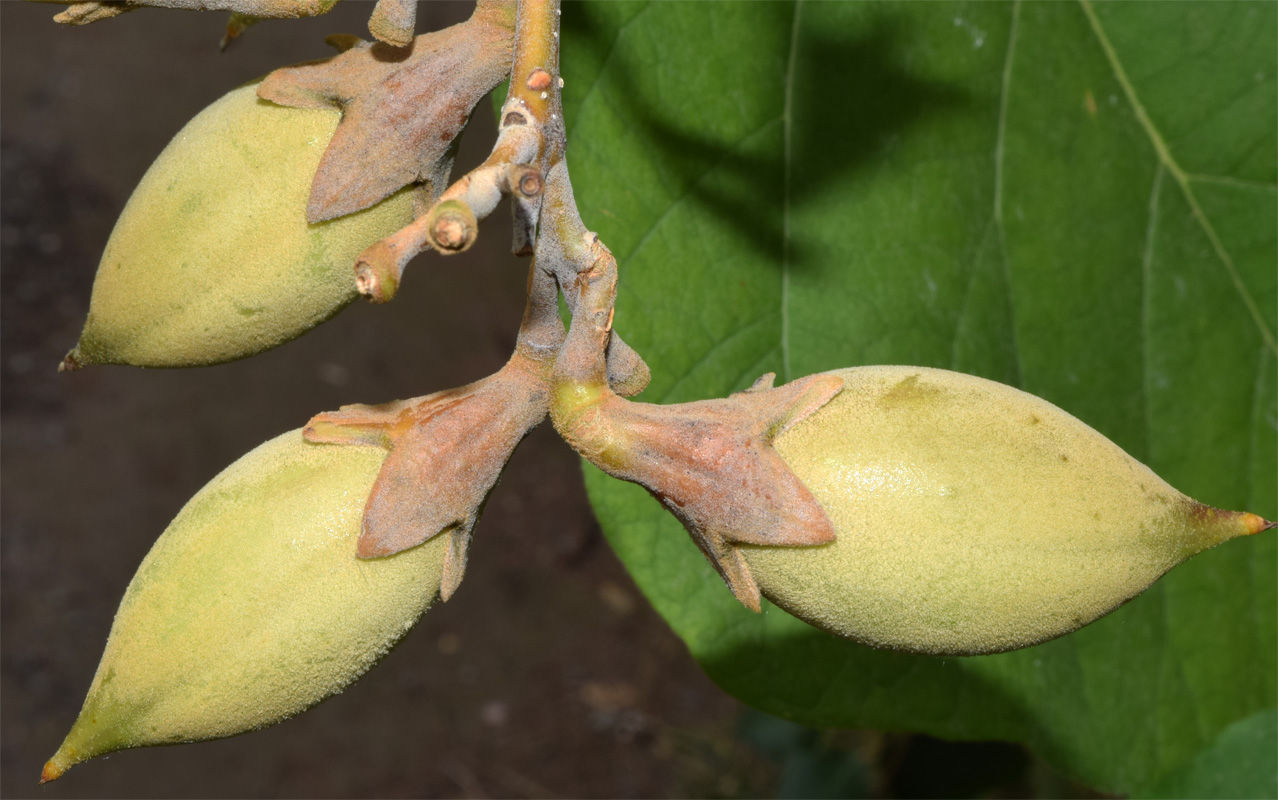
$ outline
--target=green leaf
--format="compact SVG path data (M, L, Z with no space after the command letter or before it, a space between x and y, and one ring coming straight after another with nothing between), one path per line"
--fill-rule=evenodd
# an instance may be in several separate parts
M565 4L564 67L570 166L582 214L621 260L617 326L654 369L645 401L667 403L725 395L771 369L786 379L846 366L900 363L956 369L1020 386L1082 418L1189 495L1215 506L1278 514L1278 370L1275 359L1278 184L1275 65L1278 61L1278 7L1270 3L601 3ZM1226 726L1278 701L1277 548L1272 533L1226 544L1179 567L1132 603L1080 632L1031 649L985 658L938 659L875 651L823 634L770 606L759 616L740 608L677 523L644 491L587 468L587 485L606 534L644 592L719 685L761 709L810 724L923 731L948 738L1023 740L1071 775L1111 792L1147 786L1209 745Z
M1162 779L1156 786L1132 795L1141 798L1278 798L1278 709L1271 709L1253 715L1224 729L1210 746L1191 761Z

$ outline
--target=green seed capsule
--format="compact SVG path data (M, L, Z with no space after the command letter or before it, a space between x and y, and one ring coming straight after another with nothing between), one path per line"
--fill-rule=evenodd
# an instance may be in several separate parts
M1262 530L1266 523L1257 516L1214 510L1182 495L1099 433L1046 401L998 383L944 370L886 366L838 370L845 387L829 404L778 438L774 447L824 508L838 532L835 543L813 547L742 547L762 592L791 613L831 632L878 647L933 654L991 653L1027 646L1070 632L1109 612L1141 592L1176 564L1225 540Z
M363 249L411 221L411 191L405 190L367 210L319 224L307 224L306 207L315 170L341 116L335 109L289 109L257 99L254 83L235 89L200 113L180 131L152 165L129 200L109 239L95 280L88 317L79 342L63 364L69 369L98 362L153 367L197 366L225 362L264 351L296 337L332 316L355 297L353 263Z
M76 763L116 750L229 736L278 722L339 691L367 670L405 634L437 596L446 548L445 536L385 559L361 560L355 557L365 499L387 453L380 447L309 444L296 429L263 444L226 469L192 498L153 546L126 591L82 711L63 744L44 769L44 780L52 780Z

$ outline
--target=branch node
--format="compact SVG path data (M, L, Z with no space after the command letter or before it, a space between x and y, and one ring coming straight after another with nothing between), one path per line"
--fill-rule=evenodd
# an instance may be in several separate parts
M383 239L368 248L357 258L355 269L355 281L357 291L371 302L379 304L391 300L396 294L402 271L394 246Z
M433 219L427 229L430 244L443 254L459 253L465 251L477 240L478 224L474 214L468 205L458 200L447 200L438 204L432 212Z
M527 168L519 171L511 182L516 190L525 198L530 199L537 198L543 191L543 181L540 172L534 168Z

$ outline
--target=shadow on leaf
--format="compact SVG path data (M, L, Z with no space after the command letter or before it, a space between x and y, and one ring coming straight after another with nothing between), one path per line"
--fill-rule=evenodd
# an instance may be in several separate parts
M768 254L776 265L802 266L812 256L800 241L785 242L787 215L836 191L881 159L884 149L936 115L946 114L971 102L962 87L911 75L903 35L895 21L873 9L856 37L834 36L814 25L801 31L792 75L776 91L775 145L765 156L744 152L748 136L734 142L708 136L680 118L669 98L656 96L655 87L642 78L650 69L641 56L627 51L618 31L605 24L592 4L567 4L562 25L575 46L593 49L588 61L603 65L604 76L614 87L608 93L626 100L613 111L648 141L647 151L678 176L676 203L687 199L708 211L756 249ZM685 26L691 36L715 27L710 19L729 4L707 3L693 6L708 18L704 26ZM785 127L786 91L792 92L789 111L792 122L787 145ZM790 159L787 196L787 148Z

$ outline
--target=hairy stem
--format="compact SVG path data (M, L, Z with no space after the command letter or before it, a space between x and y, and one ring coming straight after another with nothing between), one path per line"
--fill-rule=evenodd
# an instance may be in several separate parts
M559 36L561 11L559 0L520 0L517 13L515 46L508 102L515 100L533 115L536 124L544 128L550 123L562 119L559 87ZM546 137L552 149L558 144L558 152L562 153L563 135Z

